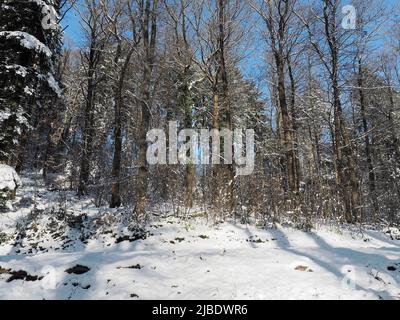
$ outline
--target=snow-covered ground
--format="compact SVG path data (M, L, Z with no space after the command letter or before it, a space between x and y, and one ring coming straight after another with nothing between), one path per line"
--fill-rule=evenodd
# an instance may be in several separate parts
M127 230L119 227L113 222L114 228L97 230L83 240L73 236L74 226L70 222L70 227L47 234L43 228L56 221L42 219L38 225L29 224L28 228L33 231L16 240L3 242L0 246L0 299L400 299L400 241L392 239L381 231L364 231L360 233L347 229L340 231L336 226L318 225L314 231L309 233L278 225L276 229L264 229L232 221L215 224L207 223L204 217L180 219L170 216L156 218L148 227L146 239L137 239L127 235ZM29 205L24 208L0 214L0 226L3 231L27 214ZM71 208L94 217L100 212L93 205L80 203L70 195ZM16 201L21 201L21 192L29 193L30 185L21 190ZM33 235L42 234L39 243L33 243ZM93 218L89 223L95 223L99 218ZM39 193L38 198L47 198Z

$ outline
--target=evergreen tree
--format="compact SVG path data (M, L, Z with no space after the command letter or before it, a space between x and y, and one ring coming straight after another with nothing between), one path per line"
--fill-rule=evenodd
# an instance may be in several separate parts
M60 6L60 0L0 0L0 162L11 164L20 168L22 164L22 158L25 151L24 147L29 139L28 131L37 126L48 126L53 112L61 93L60 85L57 80L57 65L61 50L61 29L58 24L58 13Z

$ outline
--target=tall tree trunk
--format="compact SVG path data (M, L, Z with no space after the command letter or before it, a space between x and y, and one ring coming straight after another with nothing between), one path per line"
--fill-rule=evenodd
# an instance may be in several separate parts
M87 193L87 184L89 179L90 169L90 163L92 150L93 134L93 113L94 95L95 87L93 78L93 74L89 75L87 93L85 107L84 117L83 132L83 143L81 159L80 165L80 169L78 191L78 195L81 196Z
M336 160L336 171L337 184L340 188L345 206L345 218L347 222L351 223L359 219L361 215L359 181L357 176L356 161L342 109L340 94L341 94L339 83L339 51L337 37L337 30L336 17L338 1L331 2L328 0L324 0L325 3L324 10L325 36L329 47L331 62L331 67L330 74L332 85L335 130L334 131L335 135L334 140Z
M361 57L358 61L358 79L359 95L360 109L362 120L363 129L365 145L365 152L367 164L368 181L370 196L372 199L373 208L375 217L379 209L378 206L375 192L376 188L375 183L375 176L373 163L372 156L371 144L370 139L370 135L368 131L368 124L366 114L366 105L364 87L364 77Z
M185 128L191 128L193 119L192 118L192 108L189 89L187 81L187 73L188 69L186 67L183 73L183 85L181 86L181 90L180 105L184 112L184 120ZM185 181L185 205L188 209L193 207L193 191L195 175L195 167L193 163L186 164Z
M225 121L224 125L226 129L228 129L232 131L233 127L232 118L232 112L229 94L229 86L227 69L226 64L226 52L225 48L226 36L225 37L226 32L225 28L226 18L226 8L227 0L218 0L219 20L219 62L220 78L222 83L221 102L222 109L224 113ZM235 175L234 171L233 160L232 163L224 166L226 170L226 174L224 174L224 180L226 180L226 194L228 201L228 209L231 214L234 210L235 206L234 187L234 179Z
M149 108L150 108L149 101L150 103L150 88L151 74L150 67L146 64L145 69L143 75L141 93L142 100L140 104L141 108L141 128L138 139L139 152L138 163L139 168L138 172L137 183L137 197L136 214L140 217L145 214L145 208L147 200L148 176L148 164L146 158L147 145L146 136L147 132L150 127L150 120L151 116Z
M392 157L393 156L394 157L396 166L400 166L400 157L399 144L399 140L396 134L394 119L393 115L395 110L395 101L393 88L389 85L389 93L390 109L388 118L389 122L389 128L391 139L390 152Z
M212 86L213 98L212 123L212 129L220 130L220 99L218 89L218 72L215 76L213 85ZM211 172L211 187L215 190L219 190L220 186L219 185L219 169L216 165L212 163ZM220 196L218 192L214 192L211 189L211 196L212 200L211 201L214 206L219 206Z
M112 168L112 180L113 178L111 193L110 208L121 207L120 185L120 181L122 153L122 122L123 92L126 73L134 50L134 46L133 44L125 58L124 63L119 71L117 82L114 89L114 115L115 119L114 130L114 152ZM117 49L114 61L115 65L118 66L121 54L121 49L120 38Z
M286 161L286 165L288 186L290 192L297 192L296 185L295 162L295 156L294 152L293 143L292 126L288 108L286 93L285 80L285 67L284 60L282 55L276 54L275 60L277 69L278 77L278 90L279 104L282 120L282 126L284 142L283 142Z
M136 208L135 210L138 217L143 217L146 212L146 208L148 183L148 165L146 157L147 147L146 135L150 127L151 114L150 110L151 106L151 83L156 43L157 31L157 20L158 0L146 0L144 6L144 15L142 25L142 34L143 48L145 53L143 74L140 92L141 123L140 128L141 128L138 139L139 150L138 165L139 167L137 179L137 191Z
M120 91L116 94L115 107L114 142L114 152L112 168L112 180L113 178L111 193L110 208L121 207L120 184L121 158L122 158L122 126L121 109L122 99L120 89L117 90Z
M98 84L96 72L103 50L108 38L106 34L103 33L99 34L98 25L100 17L99 9L94 1L89 8L90 20L90 24L88 24L90 46L88 54L82 52L82 56L87 60L87 85L85 97L85 102L82 144L83 144L80 162L80 169L78 187L78 196L81 196L87 193L87 185L89 180L90 170L90 165L93 145L94 131L94 108L96 89Z
M291 62L288 57L288 70L290 82L290 89L291 95L290 102L291 110L292 126L293 148L295 164L296 181L295 190L296 194L298 192L300 187L300 183L302 179L302 173L299 152L299 146L298 127L296 105L296 85L294 76Z

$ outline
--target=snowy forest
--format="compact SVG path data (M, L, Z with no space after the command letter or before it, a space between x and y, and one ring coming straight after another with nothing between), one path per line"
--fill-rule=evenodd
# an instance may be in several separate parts
M400 4L393 0L0 0L0 299L400 299Z

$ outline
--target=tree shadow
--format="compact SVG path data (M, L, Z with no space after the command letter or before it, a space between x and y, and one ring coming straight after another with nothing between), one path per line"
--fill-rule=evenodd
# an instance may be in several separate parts
M336 276L340 282L346 275L337 267L339 266L343 267L347 265L362 267L365 267L372 264L376 266L382 265L386 266L400 261L395 259L390 259L382 255L373 253L367 253L349 248L339 247L333 247L318 235L312 232L305 233L308 237L314 241L318 248L313 255L312 250L306 252L306 251L297 249L292 246L283 231L278 228L270 231L270 233L277 238L277 246L281 249L301 257L304 257L309 259L322 268ZM394 299L394 297L386 291L377 291L371 288L366 288L356 283L356 289L372 293L377 297L381 298L385 294L385 298ZM330 258L324 261L323 256L327 256ZM396 282L397 286L399 284L396 278L392 277ZM394 251L398 251L398 248L390 248ZM321 251L327 254L325 255L320 255Z
M128 264L133 264L140 263L140 259L146 256L150 256L158 254L153 246L148 246L145 251L136 249L138 244L134 243L130 243L128 247L124 249L113 246L110 251L84 252L74 260L68 262L68 266L65 265L65 268L72 267L76 265L83 265L91 268L88 272L81 275L71 274L64 272L63 277L58 282L53 299L68 300L82 299L83 300L96 298L97 299L108 299L107 295L104 291L104 297L101 297L101 289L105 282L107 283L112 279L108 279L107 274L115 278L114 272L117 273L119 272L118 268L122 269L129 268ZM151 272L146 265L141 270L132 270L132 279L123 279L127 282L133 279L134 272ZM116 265L114 269L104 271L104 268L111 265ZM152 272L152 277L156 282L157 278L155 272ZM126 292L126 299L128 299L130 294L135 292ZM95 298L91 293L96 292ZM83 287L90 285L87 289ZM159 279L162 275L158 274ZM131 287L134 291L134 286ZM79 283L79 285L73 285Z
M236 223L231 222L227 223L227 224L233 227L242 231L244 231L247 236L248 240L247 242L251 248L258 248L256 244L250 240L254 238L254 234L252 233L248 227L248 225L245 225L243 228L240 224Z
M368 236L368 237L382 242L386 244L391 245L400 249L400 240L395 240L389 239L387 235L383 234L382 231L377 231L367 230L363 232Z

